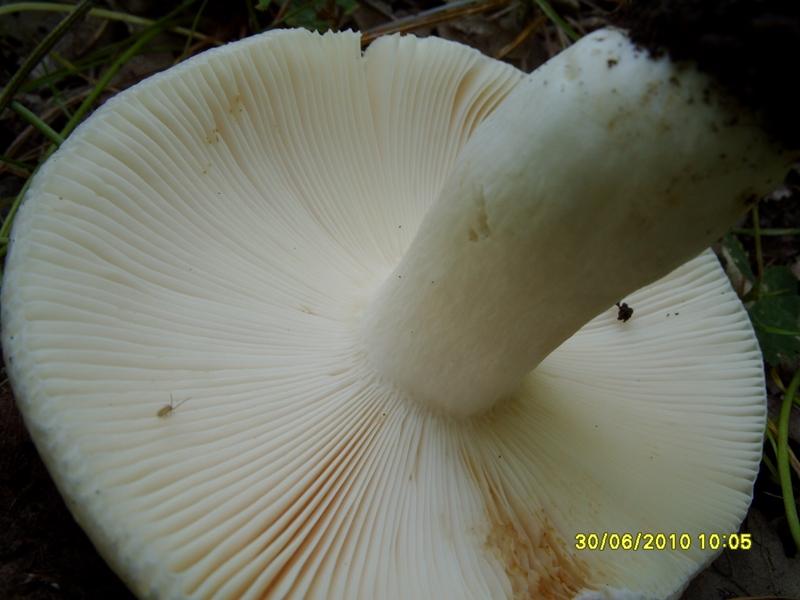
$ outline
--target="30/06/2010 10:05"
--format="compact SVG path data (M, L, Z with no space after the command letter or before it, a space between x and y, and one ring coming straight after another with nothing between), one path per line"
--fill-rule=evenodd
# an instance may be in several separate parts
M733 550L749 550L752 546L752 538L750 533L733 533L729 534L709 533L701 533L693 535L688 533L656 533L646 532L628 533L589 532L585 533L577 533L575 537L575 550L601 551L605 550L644 551L689 550L695 547L701 550L718 550L727 548Z

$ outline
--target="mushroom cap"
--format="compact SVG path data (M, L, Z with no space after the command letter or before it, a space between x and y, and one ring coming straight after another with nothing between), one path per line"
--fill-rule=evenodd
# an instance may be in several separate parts
M625 300L636 312L623 324L612 306L556 350L524 381L515 395L485 415L461 421L432 413L372 372L358 332L359 317L370 296L399 260L473 130L523 77L523 73L454 42L394 36L377 40L362 55L358 33L318 35L298 30L270 32L205 53L118 94L81 126L37 174L15 221L2 289L3 343L10 380L31 435L70 509L106 560L141 598L651 598L674 596L716 552L698 547L697 534L735 532L748 507L760 458L765 409L760 353L745 312L712 253L707 252ZM690 533L690 550L592 552L576 550L576 533Z

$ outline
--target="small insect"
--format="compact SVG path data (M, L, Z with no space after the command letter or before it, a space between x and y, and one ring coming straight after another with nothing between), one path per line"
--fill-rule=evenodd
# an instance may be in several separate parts
M172 394L170 394L170 400L169 404L166 404L159 409L157 413L157 417L161 418L165 418L172 414L177 408L191 398L188 397L177 403L174 402Z
M627 303L621 302L623 303L617 302L616 305L618 307L618 311L617 320L621 321L626 322L631 318L634 311Z

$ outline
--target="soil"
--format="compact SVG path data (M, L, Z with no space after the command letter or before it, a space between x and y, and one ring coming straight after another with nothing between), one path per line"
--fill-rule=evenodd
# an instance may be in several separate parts
M135 600L97 553L88 539L72 518L39 457L12 399L7 381L0 389L0 598L7 600Z
M800 87L796 83L796 73L786 65L800 56L800 2L794 0L654 0L646 2L633 2L628 9L617 16L616 23L629 30L634 41L655 53L666 51L675 61L693 61L702 70L711 75L733 96L745 105L761 114L767 128L775 138L791 149L800 149Z

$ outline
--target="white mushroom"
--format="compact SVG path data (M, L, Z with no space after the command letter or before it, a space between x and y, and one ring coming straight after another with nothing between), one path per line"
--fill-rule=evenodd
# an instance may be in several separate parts
M722 127L726 106L689 101L707 87L706 77L637 51L620 32L604 30L582 40L523 81L522 73L463 46L435 39L383 37L362 54L357 33L271 32L206 53L119 94L76 131L36 176L15 223L2 292L3 342L12 383L31 434L70 508L108 562L141 598L662 598L676 595L715 552L698 546L697 533L735 532L750 502L764 423L764 390L758 347L743 309L710 251L696 256L744 206L743 199L778 182L787 162L746 118ZM578 552L576 533L687 532L694 538L690 550ZM624 297L636 313L623 324L612 305Z

